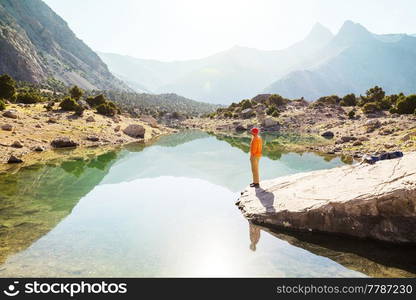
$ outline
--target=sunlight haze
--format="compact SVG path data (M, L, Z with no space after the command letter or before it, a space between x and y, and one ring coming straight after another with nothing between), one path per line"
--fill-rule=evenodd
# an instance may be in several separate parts
M78 37L88 44L93 50L161 60L180 60L204 57L230 48L236 45L267 50L282 49L304 38L314 24L318 22L330 29L333 33L337 32L345 20L351 20L360 23L374 33L416 33L416 20L413 15L416 8L416 2L409 0L387 1L389 0L345 1L315 0L311 1L265 0L252 1L230 0L225 1L217 0L206 1L178 0L171 1L165 0L74 0L70 1L58 0L44 0L51 8L67 21Z

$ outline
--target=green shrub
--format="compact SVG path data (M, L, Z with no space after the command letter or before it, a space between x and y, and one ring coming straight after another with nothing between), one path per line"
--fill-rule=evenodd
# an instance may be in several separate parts
M4 110L6 107L5 101L2 99L0 99L0 111Z
M343 106L356 106L357 102L355 94L351 93L344 96L340 102L340 105Z
M385 98L382 99L379 103L380 108L383 110L389 110L392 106L391 102L390 101L390 100L385 97Z
M268 105L283 106L289 103L290 100L287 99L282 97L282 96L277 94L273 94L272 93L266 101L266 102Z
M349 119L354 119L355 117L356 112L353 108L353 110L349 111L348 115Z
M279 117L279 113L277 110L275 111L270 115L273 117L277 117L275 118Z
M13 100L16 92L16 83L9 75L5 74L0 76L0 98L2 99Z
M117 113L117 109L113 102L108 101L106 102L101 104L96 107L97 113L102 115L109 116L113 116ZM173 117L173 114L172 115Z
M334 105L340 103L341 99L336 95L330 95L332 96L327 96L321 97L315 101L315 105Z
M398 113L398 111L396 107L391 107L389 110L390 113L393 114Z
M33 104L41 102L45 101L44 100L44 98L38 94L31 92L22 92L24 93L20 93L17 95L16 102L26 104Z
M399 100L397 104L397 110L399 114L411 114L415 111L416 107L416 94L413 94Z
M385 92L384 91L381 87L377 86L373 87L366 91L366 96L362 96L360 97L359 106L363 106L368 103L381 103L385 96Z
M97 107L102 104L105 104L107 101L106 97L104 95L100 94L100 95L93 97L88 97L86 100L87 104L94 108Z
M268 115L272 115L276 110L277 112L277 109L275 105L270 106L268 109L267 107L266 114Z
M367 103L362 107L362 111L366 114L374 113L379 111L381 110L380 106L377 103L373 102L369 102L371 103Z
M224 113L224 117L228 118L232 118L233 114L232 113L227 111L227 112Z
M242 110L249 109L247 108L252 108L252 104L250 100L248 99L246 99L240 102Z
M70 90L70 96L77 101L81 98L83 94L83 90L79 88L79 87L75 85L76 86L73 86Z
M403 93L399 93L401 94L395 94L389 95L384 97L383 101L389 103L389 108L393 107L391 106L396 106L398 101L401 97L404 97Z
M63 99L59 106L60 106L61 109L65 111L76 111L79 105L78 104L75 100L69 97L68 97L64 99Z
M75 114L78 116L83 116L84 110L85 112L85 107L81 105L77 105L77 107L75 109Z

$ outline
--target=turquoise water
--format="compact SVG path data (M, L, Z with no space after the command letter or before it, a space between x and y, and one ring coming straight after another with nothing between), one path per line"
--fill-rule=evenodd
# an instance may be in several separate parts
M323 256L309 243L295 243L298 239L274 233L259 227L251 227L234 204L240 192L250 181L250 168L246 149L247 139L229 141L197 131L188 131L162 138L150 146L137 145L89 159L79 159L56 164L36 166L16 173L0 175L1 200L0 215L0 245L2 250L0 276L47 276L70 277L97 276L101 277L222 276L322 277L363 276L367 274L356 271L364 260L373 266L378 264L359 257L359 263L354 264L355 255L349 265L337 259L340 255L330 251ZM335 167L344 164L337 158L330 160L311 153L298 154L280 152L277 160L265 157L261 160L261 174L264 179L305 171Z

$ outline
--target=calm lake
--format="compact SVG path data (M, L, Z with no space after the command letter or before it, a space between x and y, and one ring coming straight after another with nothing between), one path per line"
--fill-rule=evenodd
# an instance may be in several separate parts
M218 137L197 131L186 131L173 135L163 137L150 146L133 145L95 157L74 159L29 167L12 174L0 174L0 277L34 276L63 277L156 277L208 276L221 277L233 276L310 277L405 276L415 275L414 249L312 234L295 234L272 231L249 224L234 204L240 193L250 182L250 169L248 155L249 137ZM302 137L285 137L265 138L265 154L260 163L262 180L299 172L336 167L345 164L338 158L321 156L311 153L284 153L282 145L287 142L304 142Z

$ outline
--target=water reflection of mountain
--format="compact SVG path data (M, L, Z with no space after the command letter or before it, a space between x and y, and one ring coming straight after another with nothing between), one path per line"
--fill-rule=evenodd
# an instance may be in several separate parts
M78 201L95 187L103 179L119 155L115 152L109 152L90 159L76 159L62 162L54 165L50 164L35 165L25 168L14 174L8 173L0 174L0 263L4 262L9 255L25 249L35 241L55 227L63 218L69 214Z
M414 277L416 274L416 258L414 254L416 250L415 246L401 246L364 240L360 240L317 233L291 232L285 232L272 230L262 227L262 230L268 232L279 239L287 241L291 245L302 248L317 255L326 257L340 264L349 269L358 271L372 277Z

